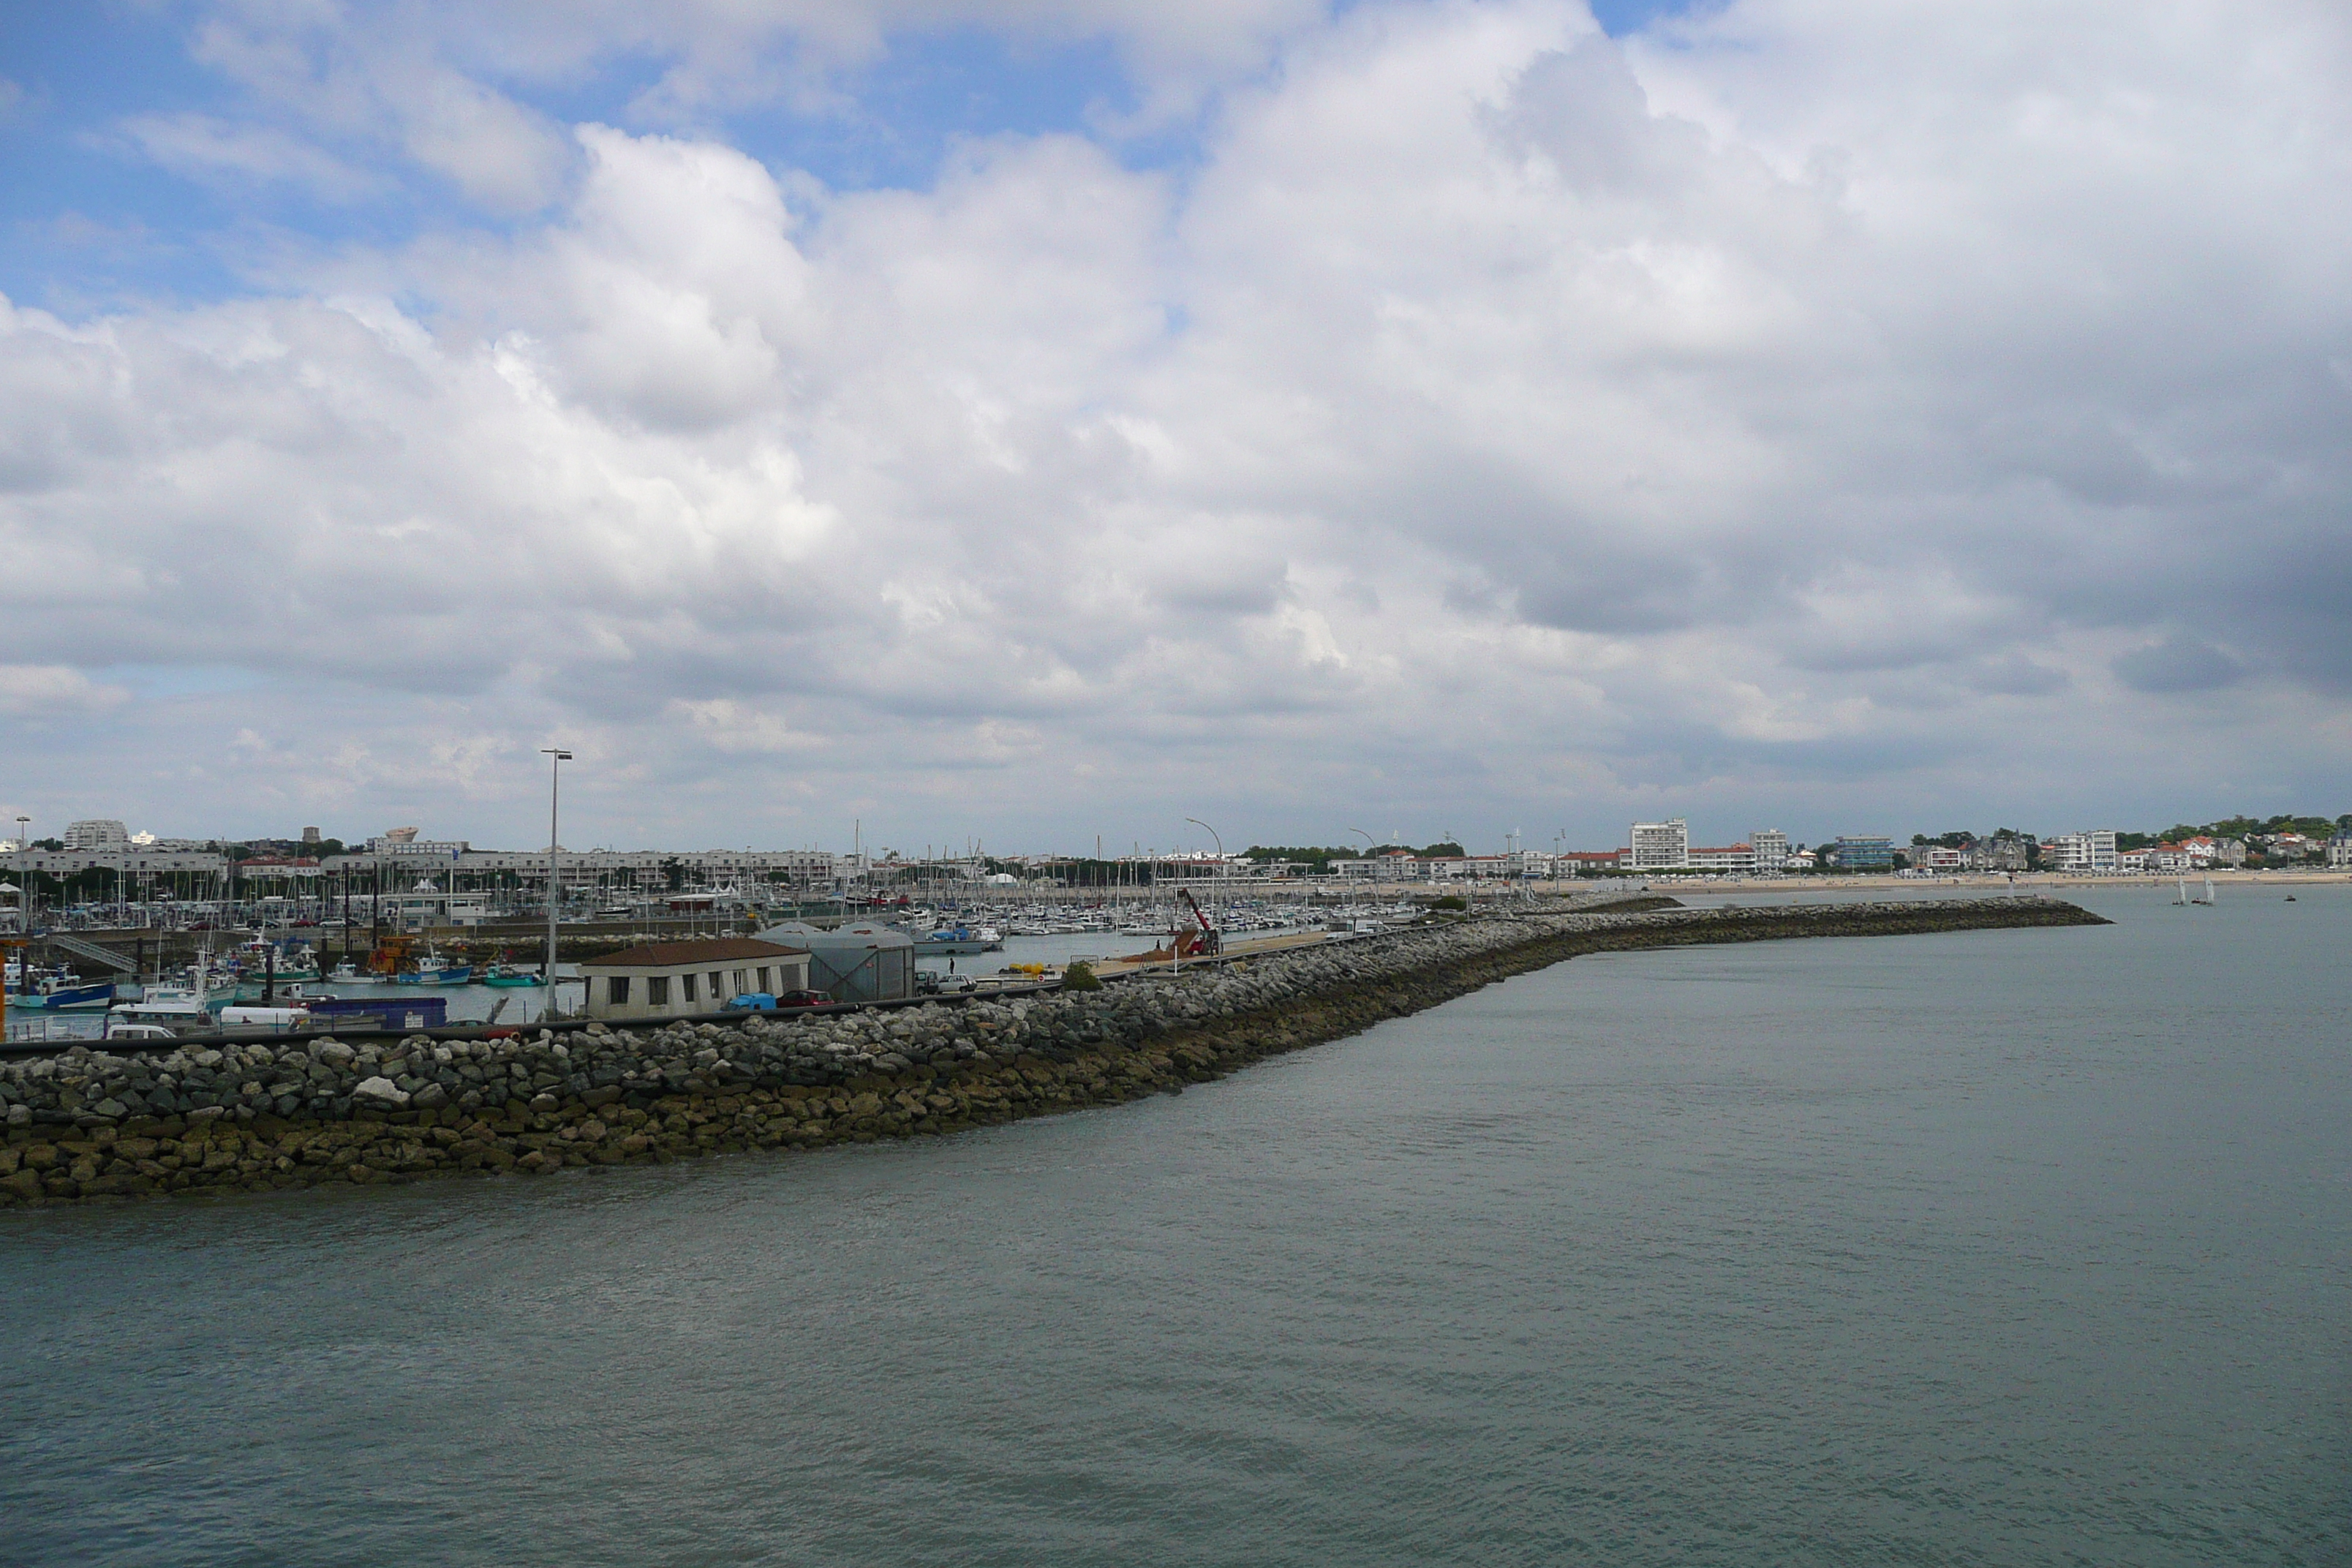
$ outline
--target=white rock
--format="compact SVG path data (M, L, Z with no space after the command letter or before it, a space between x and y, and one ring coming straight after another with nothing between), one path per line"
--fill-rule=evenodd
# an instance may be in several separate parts
M410 1096L387 1078L377 1076L364 1079L352 1090L353 1102L391 1109L404 1109L410 1103Z

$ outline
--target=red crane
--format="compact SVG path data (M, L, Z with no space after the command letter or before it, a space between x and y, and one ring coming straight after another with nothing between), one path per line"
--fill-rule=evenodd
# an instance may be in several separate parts
M1221 952L1221 937L1189 889L1179 888L1180 894L1198 922L1200 930L1198 935L1189 932L1179 932L1175 940L1177 956L1210 956Z

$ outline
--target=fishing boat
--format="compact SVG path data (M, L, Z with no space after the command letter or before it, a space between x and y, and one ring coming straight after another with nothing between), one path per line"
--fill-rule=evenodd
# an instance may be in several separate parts
M958 926L939 928L925 933L914 942L913 950L918 957L965 955L1003 950L1003 934L992 926L983 925L976 927Z
M276 943L265 938L257 938L236 948L231 957L233 965L248 976L274 974L280 979L318 981L320 977L314 954L306 945Z
M445 962L436 952L429 950L425 955L415 962L415 967L398 972L392 977L396 984L432 985L459 985L472 983L475 976L471 963Z
M212 1004L202 988L193 985L149 985L139 1001L117 1003L107 1011L110 1035L117 1025L160 1025L184 1033L188 1027L205 1026L211 1022Z
M235 1005L269 1005L291 1006L302 1005L319 994L310 991L300 982L289 982L281 977L273 981L247 978L240 982L226 1001Z
M9 1001L10 1007L59 1013L104 1013L113 1003L116 988L112 983L83 984L71 977L52 977L40 983L33 994L13 995Z
M501 963L490 965L481 984L492 987L505 988L539 986L546 983L541 974L518 971L512 965Z

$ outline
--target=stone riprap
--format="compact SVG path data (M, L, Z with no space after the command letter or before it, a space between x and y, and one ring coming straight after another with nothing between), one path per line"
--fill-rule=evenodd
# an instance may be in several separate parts
M0 1149L0 1206L412 1179L426 1175L527 1173L935 1133L1140 1097L1220 1077L1262 1057L1331 1039L1581 952L1706 942L2107 922L2072 905L2036 898L1703 910L1678 909L1482 916L1366 939L1296 948L1173 975L1136 976L1091 991L827 1016L451 1040L420 1036L353 1044L327 1037L121 1055L89 1046L0 1068L7 1140Z

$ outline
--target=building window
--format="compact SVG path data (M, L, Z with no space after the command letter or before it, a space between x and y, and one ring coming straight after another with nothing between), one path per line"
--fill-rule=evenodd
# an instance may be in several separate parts
M608 1003L614 1005L625 1005L629 1002L630 989L630 976L613 976L608 979Z
M771 983L771 969L765 965L758 968L758 991L769 994L774 989Z
M710 999L714 1004L723 1000L722 992L723 979L720 972L712 972L709 975Z
M681 976L682 987L682 1002L692 1003L697 1000L697 976L689 973Z

